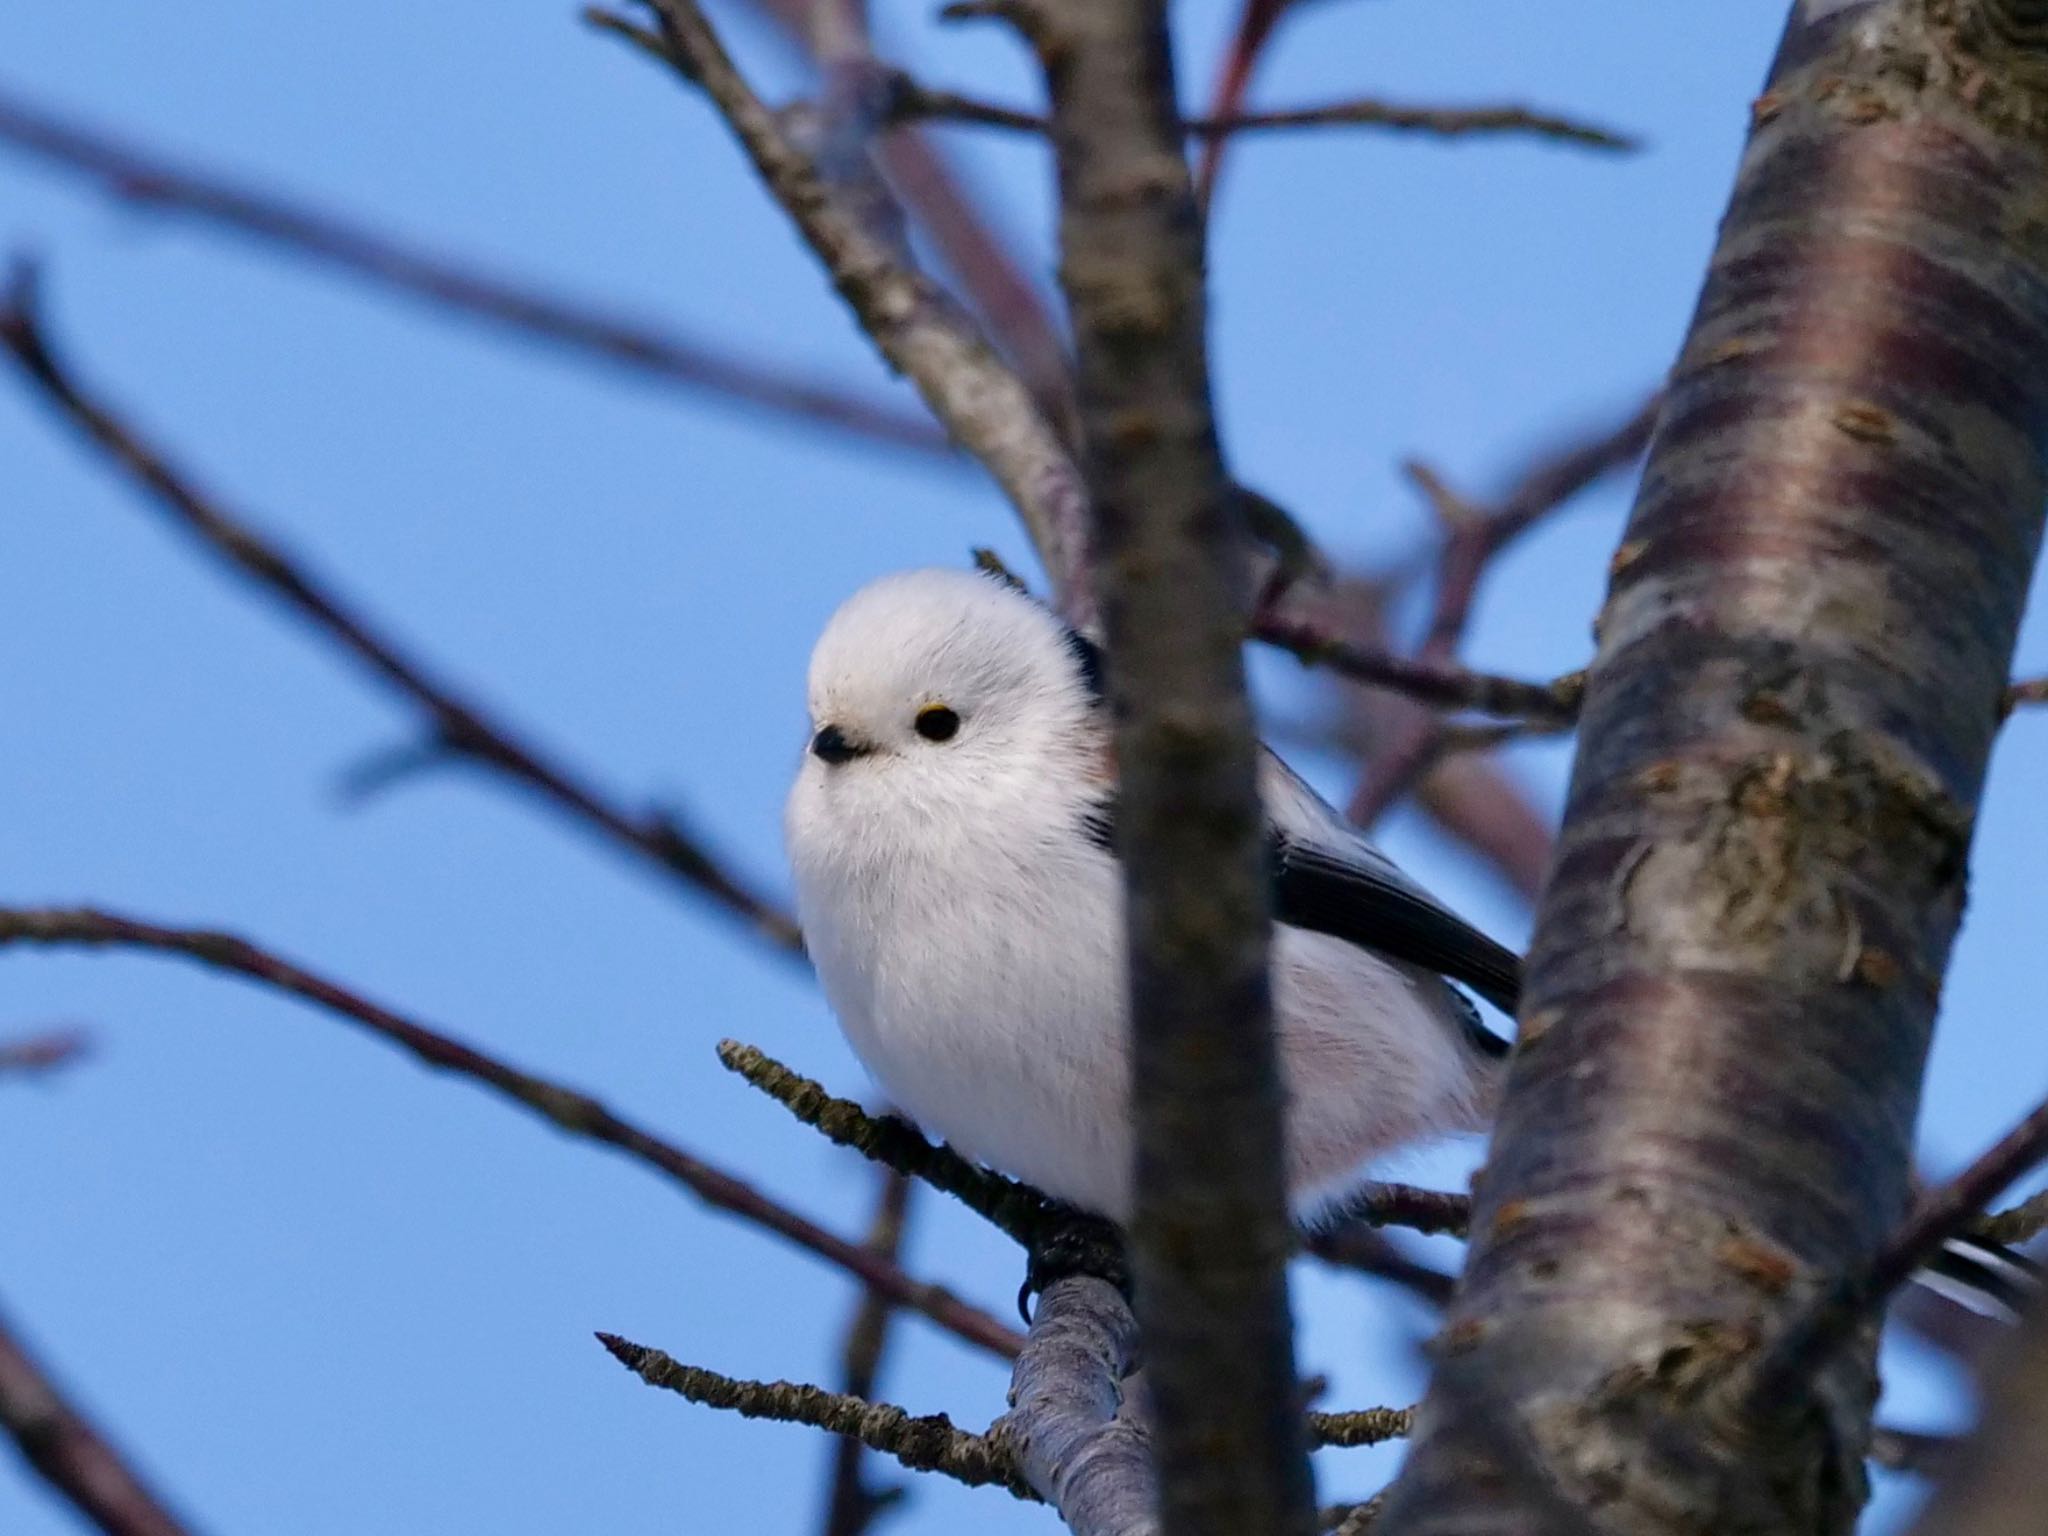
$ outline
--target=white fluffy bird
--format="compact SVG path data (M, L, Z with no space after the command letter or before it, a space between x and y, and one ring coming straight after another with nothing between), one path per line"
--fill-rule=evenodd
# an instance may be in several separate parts
M1131 1210L1131 1158L1122 877L1112 850L1115 788L1108 723L1093 647L1032 598L991 575L934 569L889 576L859 591L833 616L813 655L808 686L812 739L787 805L786 832L806 945L849 1041L895 1105L960 1151L1086 1211L1124 1222ZM1506 1044L1481 1027L1472 1005L1442 978L1451 976L1511 1011L1518 961L1427 895L1269 753L1261 768L1276 877L1271 990L1287 1107L1288 1190L1305 1218L1356 1186L1373 1157L1434 1134L1481 1128L1489 1117Z
M1132 1163L1122 879L1113 850L1115 774L1096 649L1029 596L993 576L931 568L889 576L860 590L835 613L813 652L809 681L810 743L786 808L786 835L806 945L850 1043L894 1103L961 1152L1082 1210L1121 1223L1130 1216ZM1287 1110L1287 1184L1296 1215L1307 1220L1355 1187L1376 1156L1436 1134L1482 1129L1491 1115L1507 1044L1484 1029L1454 980L1512 1013L1520 980L1518 957L1456 917L1376 850L1269 752L1260 769L1273 872L1272 997ZM2007 1320L2041 1285L2038 1268L2012 1250L1968 1237L1953 1239L1920 1280L1974 1310Z

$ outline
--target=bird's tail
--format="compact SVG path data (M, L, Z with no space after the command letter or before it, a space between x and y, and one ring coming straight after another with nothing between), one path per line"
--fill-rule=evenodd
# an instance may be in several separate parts
M2048 1283L2048 1277L2039 1263L2010 1247L1979 1238L1964 1236L1950 1239L1939 1254L1914 1277L1917 1283L1981 1316L2008 1323L2018 1322L2020 1314Z

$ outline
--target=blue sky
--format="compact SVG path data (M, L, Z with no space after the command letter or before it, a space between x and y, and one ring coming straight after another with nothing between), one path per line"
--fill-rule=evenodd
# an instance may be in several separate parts
M803 1529L814 1525L829 1447L814 1432L741 1422L639 1388L589 1340L607 1328L734 1374L827 1380L852 1289L836 1272L286 1000L161 959L11 954L0 959L0 1035L76 1020L98 1039L90 1062L49 1082L0 1086L0 1308L206 1531ZM421 653L631 802L671 799L746 871L780 891L779 806L802 733L801 669L818 624L863 579L986 544L1029 564L1005 506L979 480L574 363L202 230L119 208L0 149L0 244L44 259L51 317L72 358L236 506L316 564ZM848 1232L864 1223L870 1178L719 1069L712 1044L745 1037L850 1093L864 1085L812 985L721 918L478 775L448 771L351 810L335 794L348 766L408 735L407 713L173 534L10 381L0 396L0 901L103 903L167 921L230 926L530 1067L591 1089ZM1625 407L1667 363L1682 332L1783 5L1645 6L1638 0L1364 0L1306 7L1272 52L1256 93L1268 105L1376 91L1424 101L1538 100L1643 134L1649 149L1627 161L1504 142L1447 146L1345 131L1241 144L1217 205L1212 257L1219 412L1237 471L1298 510L1330 551L1357 560L1406 550L1428 527L1396 465L1418 453L1482 494L1545 442ZM194 0L182 6L0 9L0 82L66 112L759 356L898 397L709 112L651 67L534 0L328 7ZM2048 824L2035 783L2045 726L2022 718L2000 747L1923 1120L1929 1168L1951 1168L2033 1102L2048 1076L2026 939ZM1494 572L1471 639L1474 661L1538 675L1579 665L1627 494L1615 486L1540 531ZM1343 1406L1410 1400L1422 1311L1400 1294L1301 1272L1302 1358ZM880 3L888 47L934 80L1024 100L1032 72L1000 33L934 28L927 4ZM1001 1409L1002 1371L913 1320L888 1364L887 1395L978 1428ZM1001 1309L1019 1278L1008 1244L926 1199L908 1261ZM1035 272L1049 272L1048 165L1034 145L948 134L993 192ZM1398 815L1387 843L1461 908L1518 941L1528 916L1486 872ZM923 1479L899 1532L1048 1530L1046 1514ZM1964 1411L1952 1375L1910 1345L1888 1357L1895 1418L1939 1427ZM12 1462L0 1457L0 1528L31 1536L76 1528ZM1210 0L1182 6L1188 79L1205 83L1229 13ZM1369 1493L1393 1453L1336 1452L1318 1466L1326 1499ZM1291 662L1262 657L1255 673L1275 719L1316 699ZM777 94L802 87L766 35L732 22L745 62ZM1538 745L1514 760L1540 802L1555 806L1565 749ZM1879 1518L1895 1523L1911 1490L1886 1479ZM1339 793L1343 765L1306 755L1301 765ZM1451 1176L1457 1152L1406 1169ZM2021 659L2048 666L2038 623Z

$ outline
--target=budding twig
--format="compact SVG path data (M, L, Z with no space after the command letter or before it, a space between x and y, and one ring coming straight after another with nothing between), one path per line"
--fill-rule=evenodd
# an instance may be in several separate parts
M743 1380L679 1362L667 1354L602 1331L595 1336L613 1357L647 1384L703 1405L735 1412L745 1417L808 1425L854 1439L917 1470L937 1472L970 1486L1000 1486L1025 1500L1037 1497L1017 1476L1008 1457L992 1438L959 1430L944 1414L913 1416L902 1408L798 1383Z

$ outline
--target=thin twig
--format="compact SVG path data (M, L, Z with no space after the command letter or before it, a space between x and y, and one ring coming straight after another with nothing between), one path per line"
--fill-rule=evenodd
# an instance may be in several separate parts
M1064 441L1074 437L1071 369L1065 334L1040 284L1016 257L1013 240L998 232L995 218L945 149L918 125L900 125L876 145L876 156L887 178L928 239L951 280L976 313L998 349L1015 368ZM827 69L811 0L755 0L755 6Z
M85 1030L77 1028L62 1028L44 1031L0 1042L0 1076L38 1076L77 1063L91 1052L91 1038Z
M942 1287L921 1282L859 1245L829 1232L732 1175L622 1119L595 1098L525 1072L377 1004L344 987L235 936L221 932L166 927L92 908L42 909L0 908L0 948L12 944L123 947L185 956L212 969L239 974L305 1000L359 1024L428 1065L478 1082L545 1118L565 1133L617 1149L662 1173L714 1208L743 1218L832 1263L956 1335L1004 1357L1014 1357L1022 1341L1014 1331Z
M2008 715L2021 708L2048 702L2048 676L2016 680L2009 684L2005 692L2003 703L2004 712Z
M84 176L121 200L234 231L436 305L693 391L812 422L868 441L929 454L946 453L946 438L926 417L724 354L657 322L554 296L534 286L442 256L299 201L162 157L140 146L77 125L13 96L0 97L0 141L64 171Z
M1253 629L1256 638L1289 652L1308 665L1323 667L1354 682L1385 689L1439 709L1466 710L1502 717L1553 723L1569 722L1577 710L1584 677L1576 672L1546 683L1468 670L1457 666L1425 662L1356 646L1309 615L1282 610L1258 615Z
M1285 17L1289 14L1296 0L1244 0L1218 68L1209 97L1210 117L1225 117L1238 114L1243 109L1259 59ZM1232 138L1220 135L1204 142L1195 175L1196 198L1205 215L1213 203L1214 193Z
M1938 1478L1944 1475L1960 1444L1956 1437L1880 1426L1873 1429L1868 1459L1876 1465L1891 1470L1929 1478Z
M1471 1196L1396 1183L1375 1183L1364 1188L1330 1212L1323 1229L1335 1233L1354 1222L1371 1227L1397 1226L1426 1234L1466 1235L1471 1213Z
M721 1063L834 1142L949 1195L1023 1245L1029 1246L1057 1208L1033 1188L974 1164L946 1146L930 1142L908 1123L890 1116L871 1116L854 1101L833 1096L820 1084L751 1046L727 1039L716 1048ZM1464 1235L1470 1216L1470 1196L1396 1183L1376 1183L1362 1190L1333 1212L1323 1230L1306 1238L1306 1249L1341 1263L1346 1230L1354 1224L1370 1228L1400 1227L1426 1234Z
M1759 1410L1781 1408L1813 1374L1886 1300L1932 1259L1949 1239L1963 1232L2008 1185L2048 1157L2048 1102L2041 1103L1954 1179L1923 1194L1912 1211L1865 1266L1824 1291L1813 1304L1795 1316L1755 1369L1748 1400Z
M595 1336L613 1357L647 1384L705 1406L736 1412L744 1417L807 1425L854 1439L917 1470L937 1472L969 1486L998 1486L1027 1501L1037 1496L1017 1476L1001 1446L992 1437L959 1430L944 1414L912 1416L906 1410L805 1384L744 1380L678 1362L667 1354L602 1331Z
M1359 98L1289 109L1184 118L1182 128L1193 137L1215 139L1238 133L1334 126L1367 126L1420 132L1450 137L1491 133L1524 134L1609 150L1630 150L1638 147L1635 139L1575 120L1514 105L1455 108L1402 105L1375 98ZM899 120L935 119L1037 134L1050 133L1050 121L1044 114L991 102L962 93L928 86L900 74L894 83L891 116Z
M1092 601L1085 588L1089 498L1066 446L1023 381L1002 361L961 308L879 241L835 197L808 157L790 143L775 115L744 80L694 0L647 0L660 19L668 57L679 74L702 90L729 126L771 194L795 224L865 331L889 362L908 377L956 442L987 468L1020 514L1038 549L1063 612L1079 623L1093 617Z
M0 1428L11 1438L27 1463L60 1495L107 1536L184 1536L189 1528L169 1511L96 1427L72 1406L0 1317Z
M900 1500L905 1490L900 1486L878 1489L869 1485L864 1470L864 1444L855 1437L842 1437L836 1447L824 1528L825 1536L861 1536L872 1527L878 1515ZM842 1352L842 1387L848 1396L871 1400L876 1396L881 1361L888 1339L894 1308L888 1298L870 1286L863 1290L850 1320ZM899 1262L914 1184L907 1176L886 1168L880 1170L879 1191L873 1220L865 1244L869 1251L892 1263Z
M1519 477L1506 494L1471 517L1452 522L1440 557L1433 615L1421 648L1424 655L1448 660L1464 635L1479 582L1491 560L1535 525L1611 475L1635 465L1645 452L1662 408L1662 392L1654 392L1623 421L1542 457Z
M801 957L801 939L794 920L728 870L667 815L634 815L611 802L568 770L546 759L378 632L322 577L229 512L116 412L92 394L59 361L37 316L32 276L19 271L0 304L0 340L31 382L160 508L221 559L324 633L424 715L431 732L430 750L486 765L530 789L564 813L648 860L745 923L758 936L787 955Z
M1353 1223L1331 1231L1311 1233L1306 1239L1305 1250L1330 1265L1399 1285L1432 1306L1440 1308L1448 1303L1455 1287L1455 1276L1408 1256L1380 1232L1363 1223Z
M1028 1186L975 1165L946 1146L933 1144L907 1123L893 1117L871 1117L855 1102L832 1096L819 1083L801 1075L752 1046L727 1039L716 1048L721 1063L790 1111L801 1123L819 1131L831 1141L950 1195L1025 1247L1030 1247L1050 1218L1047 1198Z
M1450 835L1469 846L1527 899L1533 900L1544 882L1552 843L1551 821L1531 804L1527 793L1497 763L1475 756L1443 760L1417 787L1417 805ZM1315 605L1322 623L1351 642L1372 651L1386 651L1393 646L1388 612L1395 595L1390 582L1380 577L1342 577L1330 583ZM1413 724L1412 715L1421 706L1394 693L1345 684L1336 689L1337 727L1346 748L1370 764Z
M2027 1242L2048 1228L2048 1190L2043 1190L2027 1198L2015 1206L1983 1218L1972 1227L1972 1233L1989 1241L2006 1245L2015 1245Z
M1408 1436L1412 1432L1415 1410L1411 1407L1395 1409L1384 1407L1340 1412L1311 1412L1307 1415L1309 1435L1312 1443L1322 1447L1345 1448L1369 1446Z
M1457 494L1427 464L1409 463L1406 471L1436 509L1445 533L1439 554L1432 615L1415 655L1420 663L1455 665L1482 577L1493 560L1516 538L1609 475L1635 463L1645 450L1661 409L1661 394L1655 393L1620 423L1540 457L1492 506L1478 507ZM1367 828L1429 773L1452 747L1451 726L1417 716L1404 722L1378 753L1346 810L1353 821ZM1526 722L1552 727L1565 721Z
M1386 1499L1384 1491L1362 1502L1335 1509L1330 1513L1335 1517L1327 1523L1328 1536L1364 1536L1377 1519Z
M1461 107L1436 107L1395 103L1378 98L1358 98L1295 108L1192 118L1183 124L1189 133L1201 137L1220 137L1246 131L1279 130L1331 126L1370 126L1449 137L1485 134L1525 135L1609 151L1631 151L1641 147L1634 137L1565 116L1514 104Z

